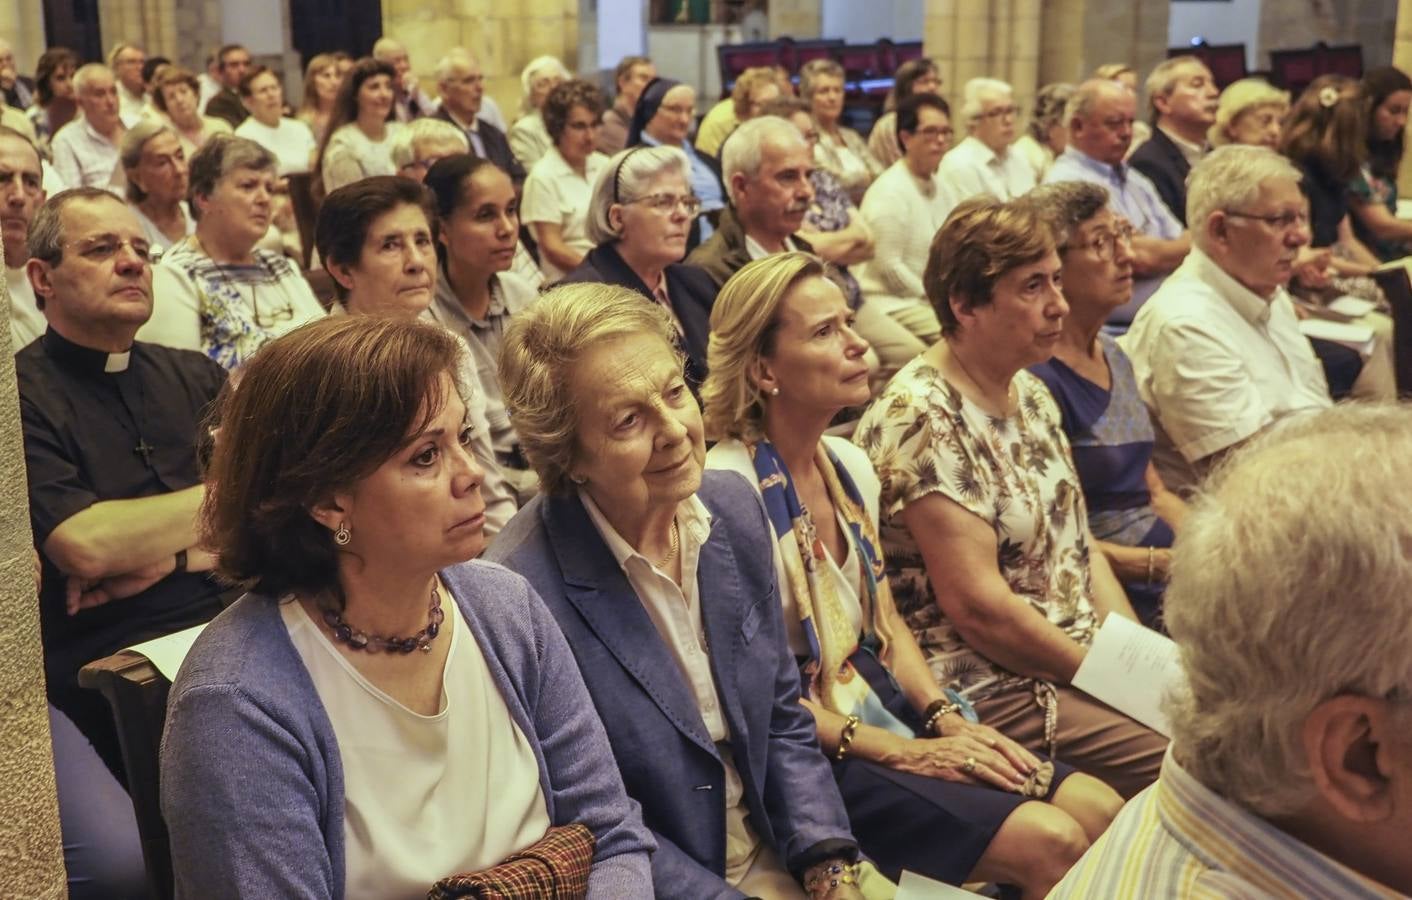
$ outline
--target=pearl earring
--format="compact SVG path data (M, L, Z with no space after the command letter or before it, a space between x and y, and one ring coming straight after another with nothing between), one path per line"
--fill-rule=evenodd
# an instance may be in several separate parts
M773 387L770 392L771 396L778 396L780 393L780 389L777 387Z

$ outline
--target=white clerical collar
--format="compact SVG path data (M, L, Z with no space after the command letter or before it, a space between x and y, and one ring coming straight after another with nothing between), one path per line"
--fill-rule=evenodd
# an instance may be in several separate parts
M111 353L107 355L104 370L105 373L113 373L126 371L129 367L131 350L119 353Z

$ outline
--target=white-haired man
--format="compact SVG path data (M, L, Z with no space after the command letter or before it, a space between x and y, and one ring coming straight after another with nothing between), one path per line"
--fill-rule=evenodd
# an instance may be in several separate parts
M126 127L130 128L151 110L151 103L143 77L143 69L146 62L146 55L142 48L130 43L119 43L113 47L106 61L116 77L121 119Z
M55 134L50 144L53 166L65 188L89 187L112 188L112 177L119 160L121 138L126 130L120 116L120 107L115 78L112 71L102 63L89 63L79 68L72 77L78 104L83 114L68 123Z
M1175 218L1186 225L1186 180L1190 170L1208 151L1207 131L1215 122L1219 93L1212 73L1201 60L1193 56L1178 56L1158 64L1149 76L1146 85L1154 126L1151 138L1134 151L1129 159L1131 166L1148 177Z
M1286 159L1263 147L1235 145L1219 148L1193 169L1188 190L1188 209L1193 227L1194 249L1139 313L1120 343L1132 360L1139 390L1158 427L1154 459L1166 485L1183 490L1193 487L1221 455L1290 413L1332 404L1324 374L1308 342L1300 332L1292 303L1285 289L1300 249L1310 241L1308 204L1300 190L1300 172Z
M490 160L510 175L517 188L523 184L527 174L512 152L505 131L482 116L489 98L485 96L483 71L477 57L462 48L455 48L438 62L435 74L442 101L434 117L453 125L462 131L475 155Z
M1046 173L1044 182L1075 180L1094 182L1108 189L1111 210L1134 225L1134 287L1132 300L1110 315L1110 323L1125 325L1190 251L1190 235L1170 211L1148 177L1128 166L1124 160L1132 142L1137 97L1122 82L1093 78L1080 85L1065 108L1065 121L1069 131L1068 146Z
M1349 405L1291 419L1241 449L1213 478L1184 522L1165 599L1166 626L1179 645L1186 682L1171 704L1173 738L1158 781L1129 804L1050 896L1051 900L1099 897L1275 897L1362 900L1412 896L1412 653L1412 598L1406 587L1412 580L1412 482L1404 472L1412 449L1412 418L1395 406Z
M722 172L730 202L723 211L715 233L688 256L686 262L705 270L719 288L732 274L754 259L792 250L812 251L812 247L797 234L815 196L809 178L814 166L812 150L794 124L775 116L766 116L743 123L722 145Z
M383 36L375 42L372 49L373 58L392 66L396 75L393 79L394 97L394 113L397 120L405 123L419 117L434 114L438 104L422 91L416 73L412 71L408 51L398 40Z
M960 117L968 131L968 136L945 155L937 172L937 178L957 202L979 194L989 193L1002 200L1009 201L1029 191L1038 181L1038 175L1023 154L1010 149L1015 138L1018 112L1011 86L1003 81L987 78L975 78L967 82L963 90L963 104Z
M0 39L0 104L24 111L29 108L35 98L35 86L32 79L20 75L14 57L12 45L7 41Z
M6 283L9 291L11 309L10 320L13 351L17 352L42 334L46 327L46 320L36 304L35 295L25 271L30 256L28 234L30 224L45 198L41 155L27 135L0 125L0 247L3 251Z

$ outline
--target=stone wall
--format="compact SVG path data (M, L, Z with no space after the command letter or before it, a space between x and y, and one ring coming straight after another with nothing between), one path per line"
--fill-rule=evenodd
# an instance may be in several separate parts
M1269 51L1273 49L1296 49L1308 47L1321 40L1331 44L1362 44L1365 67L1387 65L1392 61L1390 36L1398 23L1398 0L1264 0L1260 14L1257 66L1263 70L1269 66Z
M822 24L822 5L820 0L769 0L768 11L769 33L773 38L787 36L798 39L816 38L820 36ZM855 0L855 2L866 2L866 0Z
M383 33L402 42L411 51L413 64L428 92L435 94L433 70L438 60L453 47L464 47L478 56L484 71L487 93L494 97L508 119L513 119L521 99L520 71L532 59L543 54L558 56L572 72L577 69L579 41L578 0L518 0L512 4L501 0L382 0Z

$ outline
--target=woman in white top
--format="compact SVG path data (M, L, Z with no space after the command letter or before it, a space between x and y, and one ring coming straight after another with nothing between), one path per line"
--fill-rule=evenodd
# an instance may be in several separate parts
M555 56L541 56L528 63L521 74L523 93L519 116L509 131L508 138L513 155L528 172L553 145L553 140L548 133L542 114L542 107L550 91L573 76Z
M220 118L200 115L200 85L195 75L181 66L169 65L161 69L155 79L152 93L153 105L166 116L181 140L186 157L190 159L213 134L231 133L231 126Z
M189 169L182 142L173 129L158 119L144 118L125 133L120 150L121 164L126 177L126 197L156 255L193 233L195 225L186 203Z
M251 115L235 129L235 134L253 140L274 154L278 162L278 174L282 177L287 175L308 172L312 166L317 146L311 130L303 122L283 115L284 105L283 87L275 73L266 67L258 66L241 79L239 90L242 101Z
M552 284L579 265L594 245L587 232L587 214L593 186L608 158L595 150L597 131L604 104L600 90L586 81L575 79L557 86L544 101L542 112L546 126L554 144L530 172L523 189L522 217L532 230L540 252L540 262L548 283Z
M269 229L276 176L274 156L254 142L228 134L212 138L190 162L192 211L197 221L195 233L168 251L153 272L153 314L139 333L140 339L169 346L202 351L229 370L240 366L268 340L325 314L299 270L285 257L255 246Z
M877 528L880 484L864 452L841 438L823 437L835 413L870 400L867 343L853 328L853 314L827 268L808 253L785 253L748 263L726 283L713 306L709 372L703 390L706 436L720 441L707 455L707 466L736 471L760 491L772 528L777 579L790 649L800 663L803 702L813 715L820 744L836 761L833 769L861 849L892 879L906 868L952 884L979 880L1017 884L1027 898L1043 896L1104 829L1122 804L1115 791L1062 765L1053 768L994 729L981 724L934 679L915 640L893 605Z
M1077 88L1073 84L1061 82L1043 86L1036 95L1034 110L1026 132L1011 146L1029 162L1041 183L1050 166L1067 145L1067 129L1064 118L1068 101Z
M160 779L178 897L295 897L341 900L425 898L438 880L475 871L496 896L516 882L498 864L514 857L536 894L609 900L651 898L650 836L629 800L571 651L543 603L522 577L474 560L484 546L481 466L466 448L471 438L458 372L459 343L437 326L399 318L330 317L273 342L247 367L238 389L228 394L212 459L202 530L225 575L250 591L209 625L194 644L172 689Z
M854 202L859 202L872 181L884 168L872 155L862 137L854 130L840 123L844 107L845 72L840 64L830 58L809 61L800 71L800 97L809 103L819 136L815 149L815 163L832 173L849 193Z
M321 53L312 58L307 65L304 80L304 94L296 117L307 125L317 141L321 141L327 133L328 127L337 98L342 79L338 56L332 53Z
M391 139L400 125L393 120L395 69L389 64L366 56L355 63L343 80L326 135L317 155L315 166L315 191L321 195L368 176L397 174L390 155Z

